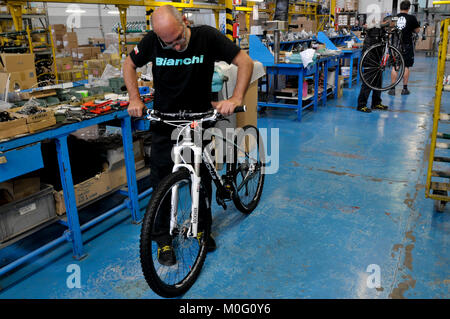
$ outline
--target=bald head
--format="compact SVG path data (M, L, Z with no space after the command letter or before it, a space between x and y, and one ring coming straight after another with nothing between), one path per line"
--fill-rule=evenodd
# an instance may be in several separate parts
M187 49L190 37L190 31L187 27L187 19L174 7L170 5L166 5L161 7L160 7L153 12L151 19L152 29L164 43L175 51L182 52Z
M158 8L154 11L152 15L151 20L152 29L158 34L166 28L182 26L183 24L183 15L174 7L170 5L165 5Z

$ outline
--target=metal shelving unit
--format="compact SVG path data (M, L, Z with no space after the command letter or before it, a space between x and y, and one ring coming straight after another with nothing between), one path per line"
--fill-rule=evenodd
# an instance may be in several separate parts
M41 79L46 75L51 73L54 77L54 82L57 83L58 77L55 58L54 59L56 53L53 41L52 33L47 14L23 14L24 10L23 7L24 3L13 1L7 1L7 5L11 14L1 14L0 19L13 20L16 31L6 32L0 32L0 43L2 47L2 51L8 53L24 53L26 52L35 54L35 58L36 62L43 59L47 59L52 61L52 68L54 69L49 72L43 72L39 74L36 72L38 84L52 84L53 80L50 79L45 81ZM46 41L39 41L37 46L33 41L33 35L37 34L45 34ZM33 30L33 19L39 19L40 22L43 28L39 29Z

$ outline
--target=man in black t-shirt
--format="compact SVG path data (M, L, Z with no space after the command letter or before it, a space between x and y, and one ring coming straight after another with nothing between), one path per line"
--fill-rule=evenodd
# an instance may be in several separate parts
M138 117L142 116L144 105L140 98L137 81L136 69L152 61L152 69L155 93L154 100L154 109L164 112L174 113L183 110L190 112L203 112L215 107L222 115L229 115L233 113L236 106L242 105L244 96L247 90L253 70L253 62L249 56L217 30L209 26L190 27L187 19L174 6L166 5L155 10L151 19L152 29L133 50L126 59L123 66L123 74L129 97L128 113L132 116ZM172 127L165 125L151 125L152 137L150 167L150 185L155 189L161 180L171 173L173 165L171 151L174 143L171 139ZM212 103L211 87L215 61L223 61L237 65L238 69L235 89L229 99ZM160 250L159 258L160 263L170 266L176 263L175 255L169 238L161 238L158 242ZM202 166L201 172L202 184L205 188L201 193L211 201L212 188L210 175L206 172L206 168ZM210 204L208 208L200 207L199 218L209 222L211 215ZM209 252L215 249L215 243L211 236L207 242Z
M400 3L400 12L397 16L398 18L397 22L397 26L402 32L402 42L403 46L401 49L405 64L405 72L403 78L403 88L401 92L402 95L406 95L410 94L410 93L407 87L410 72L409 68L413 66L414 62L414 56L413 33L418 33L420 30L420 25L415 16L408 14L410 9L411 5L410 1L405 0ZM391 76L391 80L393 84L397 78L397 73L392 67ZM393 88L387 93L391 95L395 95L395 88Z

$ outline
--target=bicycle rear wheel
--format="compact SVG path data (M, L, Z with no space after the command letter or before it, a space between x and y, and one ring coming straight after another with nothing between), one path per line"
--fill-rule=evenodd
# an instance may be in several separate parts
M192 201L191 192L192 186L189 172L185 169L181 169L162 180L153 194L144 217L141 231L140 244L140 260L144 276L148 284L154 292L163 297L174 297L182 295L193 285L201 270L207 253L206 240L209 236L211 226L209 222L199 222L198 234L197 238L186 237L191 221L191 209ZM169 266L162 265L158 260L158 243L164 242L167 244L168 240L173 248L176 259L176 264ZM171 236L169 233L171 197L174 186L178 186L178 210L175 230ZM199 199L207 201L203 195ZM208 220L205 216L202 220Z
M361 58L359 68L361 79L367 86L374 90L383 91L393 88L402 80L405 69L404 59L400 51L395 46L388 45L387 50L385 44L376 44L368 48ZM397 73L396 79L392 84L391 73L393 68Z
M233 195L233 201L237 209L246 214L250 214L256 207L261 197L265 178L264 169L265 165L264 150L264 146L257 128L250 125L243 127L241 132L237 134L235 150L234 153L235 159L233 164L235 167L234 181L236 186L236 191Z

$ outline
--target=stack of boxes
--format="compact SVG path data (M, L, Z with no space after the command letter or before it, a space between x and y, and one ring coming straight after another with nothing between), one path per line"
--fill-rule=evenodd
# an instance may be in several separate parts
M426 29L425 39L423 41L422 37L419 37L418 42L417 40L415 50L420 51L429 51L433 49L433 44L436 36L435 31L435 26L434 24L430 24Z
M296 31L300 31L303 30L306 32L316 32L317 28L317 24L316 20L309 19L306 17L298 17L297 20L296 24L298 25L297 29L293 29Z
M74 32L68 32L63 35L63 44L64 50L69 51L77 48L78 46L78 41L77 34Z
M358 0L345 0L344 5L344 11L358 11Z
M67 27L63 24L53 24L55 25L51 25L52 29L52 34L55 47L58 51L64 49L64 38L63 38L67 31L66 28Z
M29 89L37 86L37 79L36 75L34 54L14 54L2 53L0 56L1 61L0 66L0 92L3 93L6 87L8 78L9 76L9 84L8 91L11 92L17 90Z
M61 82L65 82L78 81L83 79L87 79L89 75L100 78L107 64L119 69L121 68L121 60L119 54L109 54L101 53L100 45L105 45L106 49L111 44L112 38L109 34L106 38L89 38L89 45L79 45L76 32L68 32L64 24L54 24L52 27L53 39L58 52L65 56L56 58L56 65L58 72L58 77ZM141 41L144 35L135 35L131 37L127 37L127 43L133 42L126 47L128 53L133 50L137 43ZM117 40L117 34L113 34L114 38L114 44L118 43Z

